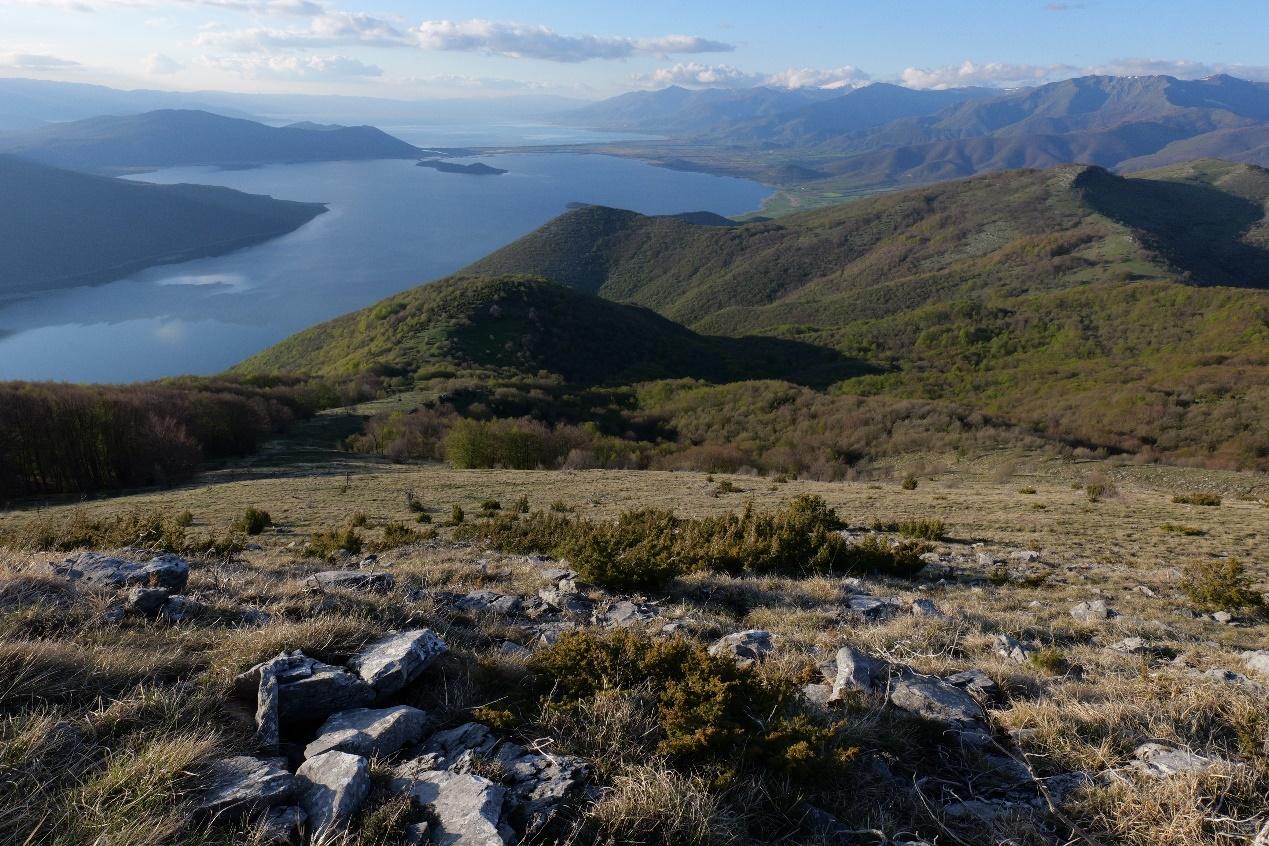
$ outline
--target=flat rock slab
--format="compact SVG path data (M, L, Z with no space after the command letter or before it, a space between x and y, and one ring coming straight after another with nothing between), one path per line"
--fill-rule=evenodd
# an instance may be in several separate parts
M236 820L257 815L292 798L297 792L298 784L294 776L278 762L262 760L248 756L237 756L214 762L208 777L208 784L195 808L196 815L219 822Z
M905 672L891 683L890 702L898 708L932 720L965 728L981 729L983 721L982 707L967 692L940 678Z
M888 679L890 668L888 663L873 658L849 646L842 646L835 655L835 671L832 681L830 701L839 701L851 690L868 692L876 690Z
M365 571L335 570L314 573L305 580L305 585L313 590L344 589L378 592L389 592L395 585L395 579L390 573Z
M1163 778L1184 773L1204 772L1213 769L1226 766L1226 762L1206 757L1190 751L1157 743L1151 742L1140 745L1134 752L1133 769L1147 776L1158 778Z
M295 774L300 786L299 804L307 816L311 842L320 843L344 830L361 806L370 790L369 766L367 759L361 756L338 751L330 751L304 761Z
M402 632L392 632L368 645L349 661L348 666L379 694L390 694L400 690L420 675L437 657L448 649L442 639L429 629L419 629Z
M259 727L271 717L260 711L273 708L277 724L283 725L289 722L311 723L324 719L333 713L370 704L376 697L375 691L359 677L342 668L320 662L296 650L257 665L236 678L235 687L240 697L245 699L256 698L258 707L257 720ZM275 704L270 704L265 698L271 698Z
M319 728L318 737L305 748L305 758L311 758L333 750L360 755L368 758L391 755L405 746L416 742L421 738L428 718L423 710L404 705L380 709L356 708L334 714Z
M513 835L508 829L500 825L500 821L506 789L481 776L469 773L457 773L449 771L429 771L420 774L405 788L417 803L430 809L435 816L436 825L429 828L434 846L503 846L512 841Z
M724 655L732 657L740 668L748 668L761 661L774 650L774 640L772 634L765 630L748 630L727 635L717 641L708 648L709 655L717 656Z
M173 554L163 554L144 562L140 562L108 556L93 552L85 552L66 560L62 565L52 565L53 572L66 578L99 588L118 588L136 586L146 586L166 589L171 592L183 591L188 581L189 566L186 560Z

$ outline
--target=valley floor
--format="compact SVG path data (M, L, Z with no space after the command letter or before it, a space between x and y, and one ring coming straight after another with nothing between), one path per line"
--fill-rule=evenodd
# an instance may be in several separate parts
M595 787L553 843L877 843L998 844L1119 843L1147 846L1247 845L1269 835L1269 625L1256 611L1199 609L1179 588L1185 565L1239 558L1255 591L1269 591L1269 480L1264 475L1058 461L1017 454L927 467L912 491L893 481L830 483L679 472L454 470L442 465L392 465L348 456L336 467L319 460L226 468L178 489L0 515L0 536L18 537L37 520L51 526L138 508L192 514L191 532L223 533L248 505L269 511L274 523L235 556L191 561L186 595L193 610L177 622L118 611L122 594L94 592L51 572L69 553L0 548L0 843L275 842L247 824L198 828L189 816L206 789L208 761L263 752L251 721L255 703L234 699L233 675L290 648L338 665L388 630L430 628L449 644L449 653L389 701L423 708L434 730L479 719L522 743L590 761ZM765 629L774 647L755 670L764 680L796 678L806 685L805 713L838 726L856 749L850 783L758 793L753 783L683 771L649 740L647 692L597 697L580 712L543 709L529 722L498 723L537 667L532 656L567 628L611 632L619 609L637 609L629 629L660 638L665 627L703 646L731 633ZM664 595L627 597L582 584L567 603L556 562L501 553L451 538L454 506L476 521L484 501L605 520L633 508L666 508L688 517L780 508L802 493L823 497L857 536L885 523L941 519L946 527L917 579L692 575L675 579ZM984 750L941 740L923 750L920 729L898 721L891 689L847 691L835 704L822 701L841 676L844 644L878 661L897 687L914 672L942 678L971 669L987 674L987 686L971 685L996 744ZM346 838L355 843L404 843L410 825L426 820L442 843L494 842L451 837L457 824L440 805L419 817L388 787L408 763L396 752L371 758L370 793ZM302 554L310 535L354 523L372 545L390 522L416 526L421 502L439 537L324 563ZM383 593L356 586L313 588L310 576L333 569L392 575ZM1219 506L1176 504L1175 494L1220 492ZM506 595L537 611L503 615L488 603ZM476 780L501 779L511 798L518 783L478 766ZM502 825L526 832L509 797ZM822 821L826 806L843 824Z

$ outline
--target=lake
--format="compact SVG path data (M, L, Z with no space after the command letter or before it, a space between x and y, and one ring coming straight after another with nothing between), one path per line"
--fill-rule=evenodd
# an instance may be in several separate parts
M453 272L561 214L571 202L602 204L653 214L706 210L730 216L756 209L771 190L751 181L658 168L630 159L574 153L521 153L474 158L509 172L499 176L453 174L415 166L413 161L342 162L272 166L246 170L174 168L135 177L156 182L213 184L284 199L325 202L331 210L287 236L225 256L154 268L109 284L52 292L0 307L0 379L130 382L171 375L216 373L300 329L372 303L391 294Z

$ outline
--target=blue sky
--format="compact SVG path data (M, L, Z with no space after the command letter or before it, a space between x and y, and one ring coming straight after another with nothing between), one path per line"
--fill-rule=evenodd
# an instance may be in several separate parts
M406 2L402 0L0 0L0 75L37 77L135 87L349 93L397 97L465 96L540 93L593 97L668 84L839 86L886 80L925 88L959 85L1015 86L1093 72L1123 74L1166 73L1195 78L1219 71L1269 81L1269 2L1258 0L1086 0L925 0L856 2L816 0L697 2L540 0L536 2Z

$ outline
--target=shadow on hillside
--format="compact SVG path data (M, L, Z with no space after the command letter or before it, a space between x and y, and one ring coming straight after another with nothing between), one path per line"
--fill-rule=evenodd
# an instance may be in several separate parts
M832 349L800 341L762 336L746 336L738 338L712 337L711 341L718 345L721 355L730 365L729 381L768 379L780 380L815 389L823 389L841 380L883 372L880 368L861 360L849 358Z
M1220 285L1258 289L1269 288L1269 251L1241 240L1248 229L1265 217L1265 210L1261 205L1207 185L1147 179L1120 178L1101 170L1088 170L1075 183L1092 209L1138 231L1146 246L1189 277L1186 281L1198 285Z

